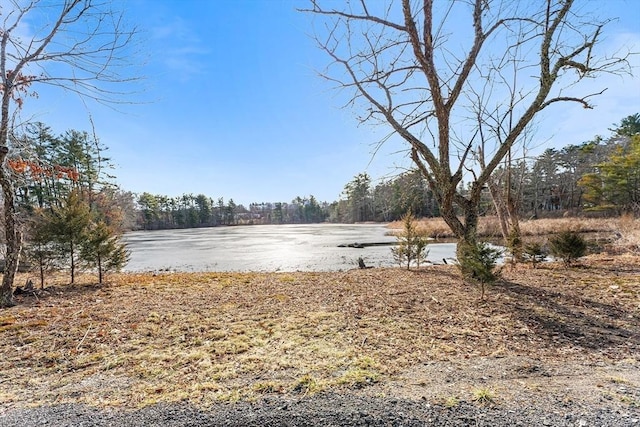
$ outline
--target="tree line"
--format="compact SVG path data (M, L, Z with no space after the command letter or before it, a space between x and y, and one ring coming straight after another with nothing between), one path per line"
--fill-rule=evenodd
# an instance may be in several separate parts
M297 197L290 202L271 202L251 203L248 208L241 204L236 204L232 198L226 201L222 197L215 199L202 194L194 195L189 193L176 197L171 197L164 195L155 195L145 192L137 196L137 218L134 229L150 230L161 229L212 227L226 225L287 224L316 223L324 222L327 218L328 204L318 202L314 196L304 197Z
M524 154L497 168L493 175L494 184L503 190L508 185L518 217L531 218L557 216L565 213L599 215L620 215L626 211L640 217L640 112L623 118L618 124L614 124L608 137L596 136L592 140L559 148L548 148L539 156L528 157ZM369 221L384 222L400 220L406 212L411 212L417 217L440 217L440 207L433 191L420 171L415 168L375 184L367 173L358 174L344 188L341 199L327 205L327 221L348 223ZM488 185L481 194L479 209L481 215L496 215L496 205ZM469 184L461 182L459 192L465 195L469 190ZM456 214L462 214L462 210L455 210Z
M566 212L605 215L617 215L628 211L640 216L640 113L623 118L605 139L600 136L577 145L571 144L559 149L549 148L539 155L530 158L523 155L496 169L493 183L503 191L507 185L518 216L524 218L561 215ZM176 197L143 193L136 197L137 215L134 229L161 229L207 227L226 225L274 224L384 222L400 220L408 211L417 217L440 217L440 207L433 191L419 169L406 171L374 184L368 173L360 173L345 185L340 199L332 202L319 202L314 196L293 198L290 202L255 202L246 207L232 200L215 199L202 194L186 194ZM488 186L480 195L480 215L496 214L497 206ZM470 189L463 181L459 192L465 195Z
M624 118L610 130L611 134L606 138L598 136L591 140L578 145L568 145L560 149L549 148L540 155L531 160L525 158L516 160L495 170L493 183L510 191L513 204L519 216L533 218L567 212L575 214L619 215L625 212L640 216L638 177L640 170L640 114L637 113ZM485 199L484 206L487 210L496 209L494 200L489 201Z
M340 200L331 202L319 202L314 195L293 198L290 202L251 202L247 208L241 204L236 204L232 198L226 201L222 198L215 199L202 194L194 195L189 193L176 197L146 193L139 194L136 199L137 213L135 228L145 230L183 228L210 227L225 225L292 224L303 224L329 222L336 223L350 223L368 221L390 221L398 219L406 212L410 210L418 216L437 216L438 210L432 194L417 171L410 171L380 183L372 190L370 176L362 172L346 185Z

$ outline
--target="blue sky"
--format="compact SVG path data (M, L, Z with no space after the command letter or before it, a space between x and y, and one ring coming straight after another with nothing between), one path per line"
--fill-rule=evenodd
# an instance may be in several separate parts
M312 32L312 18L294 10L307 4L299 0L127 0L127 19L141 28L139 53L131 58L133 69L139 70L144 78L135 89L138 93L129 98L132 104L109 108L89 103L86 108L75 95L62 93L29 100L28 112L60 133L68 129L90 130L87 108L91 111L98 135L114 160L118 182L124 190L176 196L185 193L202 193L215 198L222 197L247 205L252 202L289 201L298 196L313 195L321 201L337 201L345 184L357 174L366 171L375 179L393 175L410 165L398 141L391 141L373 156L374 146L386 133L385 129L357 125L354 111L341 108L345 100L315 73L327 64L327 59L308 35ZM595 101L596 110L586 110L578 106L566 106L546 113L538 123L538 138L549 146L578 144L600 134L627 115L640 112L640 70L635 69L636 77L608 77L602 83L610 89ZM632 42L640 52L640 2L633 0L610 0L605 2L589 1L590 5L605 4L611 17L622 17L607 28L605 44L611 50Z

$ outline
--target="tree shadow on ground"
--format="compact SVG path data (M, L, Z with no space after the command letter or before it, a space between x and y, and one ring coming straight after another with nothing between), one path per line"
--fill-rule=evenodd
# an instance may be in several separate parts
M440 265L438 266L428 266L425 268L412 268L407 272L421 276L427 276L427 278L438 277L442 277L463 283L463 279L457 266L450 268ZM406 271L406 269L402 269Z
M620 306L600 302L574 294L560 292L520 284L508 281L502 281L495 284L495 288L515 299L513 315L535 331L537 336L547 341L550 346L557 347L569 344L590 350L617 350L640 351L640 324L635 317L633 311Z
M54 297L74 296L94 293L97 291L105 289L108 285L95 283L76 283L78 284L52 285L42 288L38 287L32 290L25 290L19 286L14 292L14 300L17 306L32 306L48 300Z

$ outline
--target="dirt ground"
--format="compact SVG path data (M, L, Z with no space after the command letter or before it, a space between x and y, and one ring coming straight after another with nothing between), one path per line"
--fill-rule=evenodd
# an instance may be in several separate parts
M123 274L111 277L109 285L56 286L43 293L17 296L18 306L0 311L0 414L11 409L46 405L81 404L102 408L141 408L156 404L188 403L202 409L224 402L253 402L267 398L296 397L332 394L417 401L453 408L462 405L485 405L507 408L530 406L552 410L567 404L588 408L608 407L635 412L640 408L640 257L636 256L590 256L571 269L557 263L503 269L501 281L491 287L484 302L477 287L463 283L455 266L424 267L416 271L376 269L328 273L212 273Z

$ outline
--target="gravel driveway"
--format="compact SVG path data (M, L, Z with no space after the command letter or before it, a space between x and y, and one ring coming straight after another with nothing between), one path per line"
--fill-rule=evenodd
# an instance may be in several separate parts
M164 427L177 426L375 426L510 426L586 426L640 427L640 409L615 407L589 408L576 404L566 404L544 407L524 407L514 408L481 406L463 402L452 408L431 405L425 402L380 398L361 397L349 395L325 394L302 399L269 398L253 403L219 404L205 411L181 404L151 406L140 410L126 411L115 409L100 410L77 404L41 407L32 409L12 409L0 414L0 427L51 426L160 426Z

